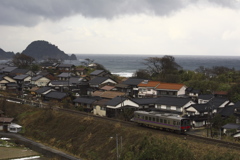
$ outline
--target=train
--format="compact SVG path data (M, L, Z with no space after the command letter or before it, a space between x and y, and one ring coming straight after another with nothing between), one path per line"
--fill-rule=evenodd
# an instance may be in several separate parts
M171 114L165 113L161 113L154 111L146 112L148 111L134 111L134 116L133 121L140 125L145 126L161 129L165 130L174 131L178 133L184 133L190 130L191 129L190 120L190 119L182 117L178 115Z

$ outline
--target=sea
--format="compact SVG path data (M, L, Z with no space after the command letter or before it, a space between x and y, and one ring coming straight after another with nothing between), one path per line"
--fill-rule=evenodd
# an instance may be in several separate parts
M64 63L69 64L74 64L75 66L79 66L86 60L84 59L89 59L94 60L95 63L98 63L102 65L113 74L114 74L125 77L131 77L137 70L142 69L146 69L146 66L142 63L144 63L144 59L151 57L162 57L165 55L155 55L147 54L149 55L119 54L75 54L77 58L77 60L65 60ZM203 66L206 68L211 68L215 66L223 66L229 68L233 68L236 70L240 70L240 56L216 56L196 55L170 55L174 57L176 62L185 70L190 70L194 71L195 70L201 66ZM7 61L5 60L0 60L0 64L4 63Z
M95 63L98 63L102 65L113 74L119 75L125 77L130 77L139 69L144 69L147 67L142 63L144 63L144 59L151 57L162 57L165 55L141 55L121 54L76 54L77 60L67 60L63 62L73 64L77 66L82 64L82 62L86 60L84 59L89 59L94 60ZM215 66L223 66L229 68L233 68L236 70L240 70L240 56L208 56L196 55L198 56L190 55L170 55L174 57L176 62L185 70L190 70L194 71L195 70L201 66L203 66L206 68L211 68Z

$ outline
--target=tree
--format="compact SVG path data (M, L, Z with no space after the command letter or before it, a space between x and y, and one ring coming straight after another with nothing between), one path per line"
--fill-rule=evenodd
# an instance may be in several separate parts
M31 66L35 60L33 57L28 56L24 54L16 53L17 54L13 57L12 62L14 65L20 68L27 68Z
M84 67L89 67L89 65L94 63L95 60L87 58L86 57L85 61L82 62L82 65L86 66Z
M140 69L136 71L133 75L133 77L139 78L142 79L151 79L151 77L146 69Z
M230 91L229 89L228 97L230 101L235 102L240 101L240 83L232 85Z

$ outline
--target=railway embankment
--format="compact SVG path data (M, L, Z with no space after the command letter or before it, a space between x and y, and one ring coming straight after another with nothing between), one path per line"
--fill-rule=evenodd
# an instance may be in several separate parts
M119 122L95 118L88 115L84 115L68 113L58 110L35 108L22 105L11 105L6 108L7 112L10 117L15 117L16 122L23 126L23 129L20 135L37 142L68 154L79 159L96 160L108 160L117 159L117 156L124 160L128 159L182 159L188 160L196 159L200 160L211 159L239 159L240 155L239 150L233 150L211 144L207 144L200 141L195 142L188 139L186 140L180 135L164 131L152 130L144 127L124 126Z

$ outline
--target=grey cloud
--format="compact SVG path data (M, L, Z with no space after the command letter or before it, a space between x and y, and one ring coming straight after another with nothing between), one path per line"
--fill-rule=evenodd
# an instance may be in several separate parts
M164 15L168 15L181 9L192 3L198 2L200 0L20 0L0 0L0 25L14 25L33 26L45 19L49 19L54 21L76 14L80 14L86 17L97 18L103 18L110 19L126 14L134 14L145 13L158 15L162 16ZM224 6L230 7L234 7L236 0L208 0L208 1Z

